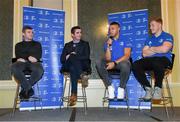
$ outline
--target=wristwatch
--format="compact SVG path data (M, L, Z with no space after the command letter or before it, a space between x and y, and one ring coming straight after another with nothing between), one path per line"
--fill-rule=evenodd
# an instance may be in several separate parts
M115 65L116 66L117 65L116 61L113 61L113 62Z

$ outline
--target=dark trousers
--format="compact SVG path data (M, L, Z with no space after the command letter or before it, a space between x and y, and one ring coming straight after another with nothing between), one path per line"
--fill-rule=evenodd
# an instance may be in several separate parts
M78 81L80 78L81 73L83 73L83 71L86 71L88 64L88 62L87 61L83 61L79 60L76 56L72 55L69 57L69 58L62 66L61 72L68 72L70 73L71 85L71 93L77 94L77 85Z
M133 65L133 71L134 75L139 82L144 88L147 87L151 87L151 85L147 78L145 73L148 71L153 71L155 79L155 88L156 86L162 88L162 82L164 77L164 73L166 68L171 65L171 63L168 58L164 57L146 57L148 58L144 58L134 62Z
M115 68L114 69L119 71L120 79L120 86L121 88L125 88L128 80L129 78L130 73L131 69L131 65L129 61L123 61L119 63L115 66ZM98 73L100 77L103 81L106 88L110 85L111 85L112 81L111 77L108 75L112 75L109 73L112 71L108 71L106 68L106 66L107 62L104 60L102 60L96 63L96 68Z
M35 83L39 80L40 80L42 76L44 71L41 63L37 62L37 63L24 62L26 63L22 62L16 62L11 65L11 70L12 74L15 78L20 84L22 88L26 91L30 90ZM30 74L31 76L29 80L26 79L25 75L27 71L30 71Z

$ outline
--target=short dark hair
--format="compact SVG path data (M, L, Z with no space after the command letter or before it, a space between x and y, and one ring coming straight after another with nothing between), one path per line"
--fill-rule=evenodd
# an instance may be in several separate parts
M152 17L151 22L154 21L161 24L162 26L163 22L162 18L157 17L159 18L156 17L154 18L153 19Z
M27 25L23 26L22 32L25 33L26 30L30 30L34 29L30 26Z
M81 29L81 27L79 26L75 26L71 28L71 34L74 34L76 30L77 29Z
M112 22L111 21L110 26L113 25L118 25L116 26L120 27L120 24L117 22Z

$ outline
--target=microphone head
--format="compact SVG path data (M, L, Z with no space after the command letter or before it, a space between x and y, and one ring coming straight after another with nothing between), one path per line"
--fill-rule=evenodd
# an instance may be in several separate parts
M113 36L109 36L110 39L113 39ZM109 44L109 46L112 46L112 44Z
M109 34L107 34L107 38L114 39L112 38L114 37Z

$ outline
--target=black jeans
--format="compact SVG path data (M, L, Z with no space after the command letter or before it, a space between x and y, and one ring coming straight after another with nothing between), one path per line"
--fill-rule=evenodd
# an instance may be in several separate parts
M36 85L36 82L40 80L42 76L44 71L41 63L37 62L37 63L24 62L26 63L22 62L16 62L12 64L11 67L11 72L12 74L15 78L16 79L18 80L22 88L26 91L30 90L35 83ZM29 70L30 72L31 77L30 78L28 81L25 76L25 71L26 71Z
M147 78L145 73L148 71L153 71L155 78L155 88L156 86L162 88L162 82L164 77L164 73L166 68L171 65L171 63L169 59L165 57L148 57L146 58L145 58L138 60L133 63L133 71L134 75L138 81L144 88L147 87L151 87L151 85Z
M65 72L69 72L70 73L71 85L71 93L77 94L77 85L79 78L80 80L80 75L84 72L88 71L89 66L89 64L90 66L89 61L84 60L83 62L83 60L79 60L78 57L74 56L76 55L71 55L67 61L63 64L62 63L61 73Z
M131 71L131 63L128 61L123 61L119 63L118 63L114 69L117 70L119 70L120 80L120 86L121 88L125 88ZM98 73L100 77L103 81L106 88L107 88L110 84L111 86L112 80L109 76L110 75L110 71L106 69L106 63L107 63L104 59L96 63L96 68Z

